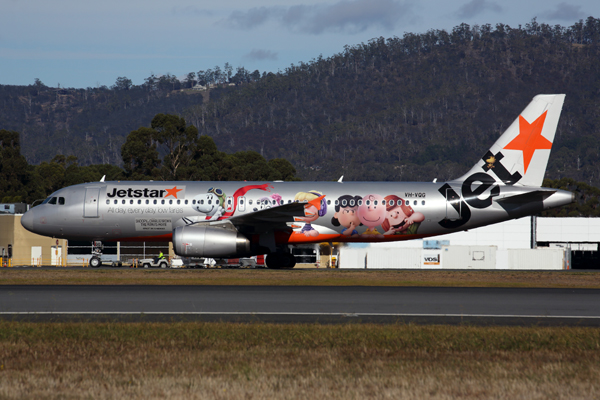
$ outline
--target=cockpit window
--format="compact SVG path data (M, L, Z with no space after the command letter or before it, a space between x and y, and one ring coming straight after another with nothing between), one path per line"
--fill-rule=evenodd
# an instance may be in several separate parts
M59 197L58 200L58 204L60 205L64 205L65 203L65 198L63 197Z
M48 204L53 204L53 205L57 204L57 199L56 197L52 197L48 202Z

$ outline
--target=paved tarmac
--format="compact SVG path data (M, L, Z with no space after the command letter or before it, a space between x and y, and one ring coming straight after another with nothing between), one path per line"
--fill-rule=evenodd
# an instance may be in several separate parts
M6 320L49 321L81 320L86 321L219 321L250 322L256 321L285 323L302 322L338 323L358 322L395 323L503 325L565 325L600 326L600 289L475 288L401 287L313 287L249 286L0 286L0 318Z

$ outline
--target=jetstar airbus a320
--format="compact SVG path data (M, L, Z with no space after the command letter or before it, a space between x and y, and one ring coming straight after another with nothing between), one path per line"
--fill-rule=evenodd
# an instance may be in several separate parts
M443 182L340 182L271 182L154 182L136 181L87 183L64 188L54 193L40 205L31 209L22 218L22 225L28 230L42 235L75 240L106 241L172 241L176 255L189 257L237 257L268 253L266 261L269 268L292 268L296 262L287 245L324 242L373 242L406 240L428 237L482 226L534 214L543 210L568 204L574 201L573 193L541 187L565 95L538 95L469 172L455 180ZM99 258L91 258L91 266L99 266Z

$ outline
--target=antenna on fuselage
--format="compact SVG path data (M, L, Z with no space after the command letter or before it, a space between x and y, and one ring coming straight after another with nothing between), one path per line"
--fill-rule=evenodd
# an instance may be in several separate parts
M337 182L339 183L343 183L342 180L343 182L343 177L345 176L342 175Z

